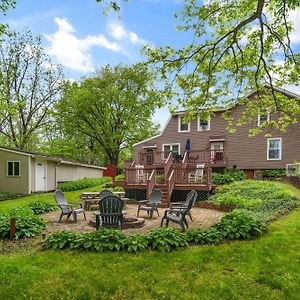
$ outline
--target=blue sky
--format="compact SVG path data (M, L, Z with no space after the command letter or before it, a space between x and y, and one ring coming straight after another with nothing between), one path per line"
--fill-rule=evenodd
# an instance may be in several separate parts
M120 15L111 12L108 16L103 16L100 4L93 0L17 0L16 10L9 10L6 17L1 17L0 21L8 23L11 29L21 31L27 27L35 34L42 34L49 53L55 61L63 65L66 78L77 80L84 76L88 76L94 70L106 64L114 65L120 63L129 65L143 59L140 50L143 45L151 44L157 47L169 44L174 47L180 47L191 42L193 36L176 30L176 21L172 15L182 9L183 0L131 0L126 4L122 4ZM292 37L293 41L300 44L300 14L298 10L292 17L296 25L296 30ZM163 125L169 116L168 109L164 108L157 111L153 120ZM300 92L299 87L291 91Z

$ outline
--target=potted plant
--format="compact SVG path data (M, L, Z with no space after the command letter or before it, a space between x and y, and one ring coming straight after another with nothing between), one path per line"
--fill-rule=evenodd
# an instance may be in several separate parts
M155 178L156 178L156 183L164 183L165 178L164 174L157 174Z

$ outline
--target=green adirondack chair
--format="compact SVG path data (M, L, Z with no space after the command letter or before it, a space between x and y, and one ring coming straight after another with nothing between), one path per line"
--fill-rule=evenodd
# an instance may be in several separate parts
M96 218L96 229L99 229L101 227L115 227L121 229L122 229L123 223L123 215L122 211L124 206L124 201L119 198L119 197L113 195L109 195L99 200L99 212L95 212Z
M186 219L186 215L190 215L190 212L197 198L197 192L193 190L188 194L187 199L184 206L179 206L175 208L171 208L166 210L163 217L161 221L161 227L163 224L164 220L166 220L166 227L168 227L169 221L175 222L175 223L179 224L183 232L187 228L189 228L188 223Z

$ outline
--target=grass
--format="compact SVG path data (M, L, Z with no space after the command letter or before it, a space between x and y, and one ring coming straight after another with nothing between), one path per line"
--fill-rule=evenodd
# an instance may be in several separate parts
M53 196L53 193L46 193L42 194L36 194L25 197L17 198L19 199L2 201L0 203L0 213L4 213L17 207L23 207L27 206L30 202L37 201L47 201L54 204L56 203ZM82 190L80 190L69 192L65 192L66 197L68 201L72 202L76 202L81 201L80 196L83 192L94 191L99 191L103 189L103 185L99 185Z
M249 241L238 241L216 246L204 246L191 248L166 254L154 252L147 252L138 254L116 253L93 253L70 251L41 251L38 243L40 239L31 239L26 242L8 243L0 243L0 299L137 299L299 299L300 291L300 208L270 225L268 234L258 239ZM300 191L291 187L292 192L300 199ZM73 192L66 196L77 197L77 193Z
M300 222L300 211L297 210L285 218L272 224L269 234L259 239L245 242L234 242L217 246L196 247L185 250L164 254L153 252L134 255L122 253L107 253L103 254L65 251L41 251L35 246L17 246L8 253L4 250L0 256L0 280L1 284L0 299L21 299L30 298L37 299L46 297L48 299L103 299L227 299L298 299L300 292L300 244L299 240Z

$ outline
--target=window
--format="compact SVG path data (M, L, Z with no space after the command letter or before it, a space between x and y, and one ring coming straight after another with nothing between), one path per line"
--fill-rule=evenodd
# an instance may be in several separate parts
M267 159L270 160L281 160L282 145L282 141L281 138L269 138L267 142Z
M178 132L189 132L190 130L190 123L185 123L182 118L182 117L179 116L178 119Z
M7 161L7 176L20 176L20 161Z
M166 159L167 159L170 152L172 152L174 157L174 155L179 155L180 153L179 144L165 144L162 146L163 152L163 158Z
M258 126L264 125L262 124L264 123L268 123L270 120L270 114L265 110L259 115L258 116Z
M198 115L198 131L209 131L210 129L210 118L209 115L207 119L201 118Z

